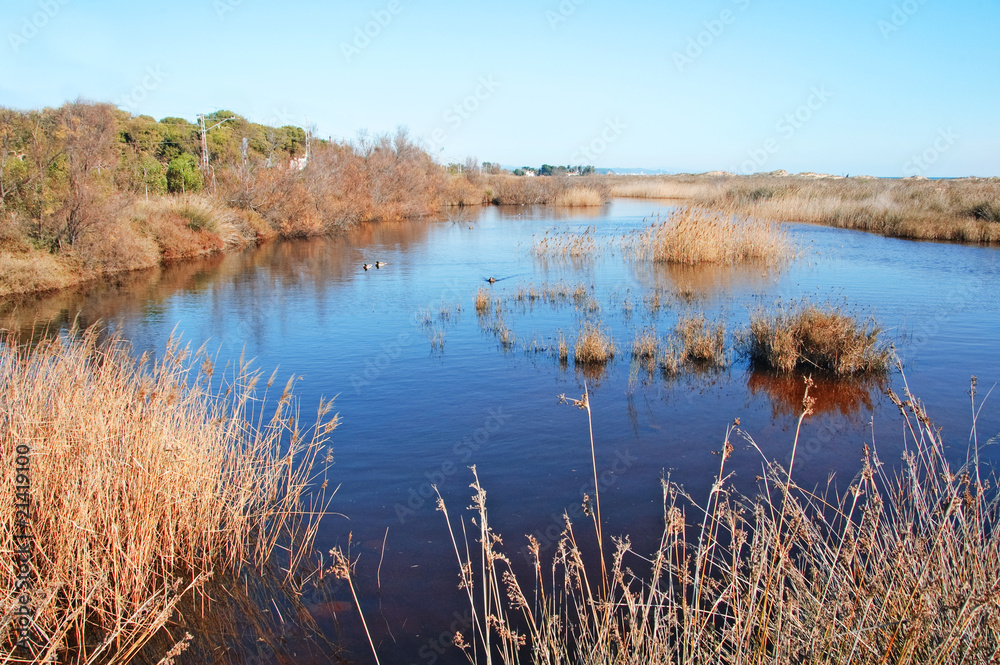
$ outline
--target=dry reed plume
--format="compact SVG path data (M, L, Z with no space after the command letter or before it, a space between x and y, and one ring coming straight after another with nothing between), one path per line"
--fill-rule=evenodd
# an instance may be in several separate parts
M725 431L716 479L704 504L697 504L678 483L665 479L663 529L659 547L652 553L634 551L629 538L614 539L614 553L605 561L598 497L588 513L595 521L600 563L585 561L579 534L565 515L562 536L550 561L537 540L529 535L526 549L531 573L524 574L510 563L501 535L491 529L485 491L473 469L473 534L458 529L440 499L461 573L461 584L473 619L470 630L454 638L473 663L488 653L487 662L566 664L574 663L775 665L860 663L866 665L991 663L1000 652L1000 539L995 523L998 507L996 485L980 475L979 446L974 436L966 465L956 468L949 463L942 438L916 397L890 395L902 415L906 454L895 473L866 445L859 451L861 470L841 493L795 483L796 452L810 401L807 390L787 469L772 461L763 463L762 493L754 499L739 495L730 485L728 463L741 437L763 456L753 439L735 424ZM973 414L979 408L973 387Z
M756 261L771 264L786 261L795 254L786 233L776 224L749 219L740 219L719 215L695 208L685 207L673 211L666 217L626 241L633 256L641 260L692 265L701 263L734 264Z
M241 360L215 389L209 381L215 370L209 357L171 340L162 359L133 361L119 337L100 343L93 329L71 339L46 341L27 352L7 342L0 347L0 463L5 481L0 484L0 518L5 525L15 525L15 449L29 447L31 563L33 620L31 653L19 652L33 662L124 663L135 657L174 615L178 603L195 597L207 608L203 587L210 577L255 574L274 561L290 578L310 556L319 518L327 507L323 499L306 498L326 437L339 422L328 401L321 402L316 427L301 429L289 381L268 418L256 389L262 377ZM13 567L0 567L0 599L7 610L18 604ZM0 630L3 653L12 654L13 630L9 611ZM14 531L6 526L0 533L0 550L14 552Z
M750 328L741 341L742 352L758 367L781 372L821 370L835 375L884 374L890 365L891 353L879 340L880 328L873 322L862 323L838 310L824 310L812 304L804 304L794 308L787 308L772 312L759 310L751 314Z

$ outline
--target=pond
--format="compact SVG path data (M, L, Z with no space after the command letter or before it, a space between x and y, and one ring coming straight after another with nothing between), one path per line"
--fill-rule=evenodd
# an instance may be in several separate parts
M709 495L727 428L736 417L768 458L784 460L791 450L804 382L753 372L737 353L725 369L665 375L634 363L628 345L646 328L668 336L681 315L703 314L711 321L725 321L730 340L754 310L804 298L877 321L903 361L905 376L894 371L884 384L818 381L816 413L805 421L795 470L800 483L849 482L859 468L863 445L876 445L883 461L895 463L904 443L899 413L882 392L906 384L924 401L957 459L964 459L972 424L969 378L977 374L982 395L1000 379L1000 252L993 248L913 242L818 226L786 224L800 256L781 267L682 269L633 262L616 250L578 259L536 255L533 244L547 234L588 232L599 241L640 229L669 208L662 202L617 200L599 209L506 208L456 209L443 219L367 225L341 237L272 243L256 249L165 267L6 306L7 327L50 329L103 320L119 328L137 352L161 352L171 334L218 351L220 363L246 353L266 375L276 367L282 382L294 375L303 417L315 411L321 397L333 397L343 424L333 434L335 496L319 537L320 548L349 545L356 567L358 593L382 662L421 663L467 662L459 650L444 646L449 633L468 628L451 540L430 486L438 485L454 521L467 514L473 463L485 488L492 521L512 561L521 566L525 534L534 534L550 558L566 512L577 517L581 534L591 534L579 505L594 483L586 412L558 402L589 390L605 536L630 535L636 551L655 551L663 517L661 479L669 474L700 501ZM310 606L322 629L344 643L357 663L372 660L348 591L339 587ZM617 354L605 369L583 371L557 357L560 334L571 344L585 320L598 320L615 341ZM762 455L743 442L729 462L737 488L754 493ZM1000 427L996 395L978 417L979 441L996 440ZM488 316L477 312L475 298L481 288L492 298ZM494 315L497 299L503 301L503 335ZM386 263L366 271L362 263Z

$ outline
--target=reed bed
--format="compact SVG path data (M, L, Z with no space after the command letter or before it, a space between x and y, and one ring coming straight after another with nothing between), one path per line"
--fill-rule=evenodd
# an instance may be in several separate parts
M440 495L437 502L452 536L462 590L473 619L469 630L454 635L454 643L474 662L573 664L581 663L727 665L857 664L991 663L1000 655L1000 533L995 527L999 507L996 483L983 477L975 436L965 465L951 466L943 439L919 401L906 390L903 399L889 393L902 416L906 452L896 470L880 459L876 449L859 445L860 470L844 489L801 486L795 480L795 452L811 400L807 389L787 468L764 459L760 493L753 498L735 492L727 465L740 438L765 457L750 435L731 424L722 439L717 476L707 497L699 504L668 476L664 482L663 530L658 548L651 553L635 551L628 537L604 540L599 495L585 498L586 514L594 529L581 529L564 516L563 532L551 559L532 535L522 551L530 559L527 571L511 563L503 537L492 529L486 493L473 466L472 519L456 525ZM585 556L583 544L595 538L598 562ZM591 414L587 393L576 404ZM973 414L979 408L973 384Z
M552 200L552 205L567 207L587 207L600 206L604 204L606 200L605 196L601 192L594 188L590 187L572 187L562 192Z
M0 628L0 661L98 663L129 662L171 621L181 600L206 608L212 600L203 593L212 576L254 576L276 563L289 581L311 557L318 520L328 506L323 498L308 498L329 434L339 423L328 401L321 402L315 427L300 428L291 380L274 400L274 414L265 416L257 389L262 377L241 360L213 390L210 379L216 368L202 349L194 352L172 339L162 358L133 360L119 337L101 343L93 328L77 337L44 341L28 352L8 342L0 345L0 462L4 479L0 489L0 551L15 551L15 500L15 454L28 448L30 514L23 526L30 535L32 635L28 650L15 649L12 611L20 602L13 565L0 566L0 600L5 610Z
M602 182L589 176L584 178L563 176L527 177L502 174L495 175L475 175L472 181L483 190L482 202L500 205L540 205L544 204L600 206L609 199L608 187ZM572 194L573 190L580 190Z
M696 206L760 219L814 223L869 232L892 237L994 244L1000 241L1000 178L965 178L942 180L824 176L820 174L791 175L779 173L743 176L723 173L696 175L610 177L603 179L613 196L633 196L645 198L680 198Z
M691 265L705 263L734 265L749 262L761 262L767 264L779 264L794 257L794 249L785 231L775 224L751 219L743 219L715 214L697 208L683 207L673 211L663 219L659 218L649 227L626 241L632 256L640 260Z
M821 308L815 304L805 303L801 305L781 308L776 311L759 310L752 313L750 326L740 342L741 351L756 367L786 373L798 370L818 370L841 376L873 374L885 374L890 366L892 352L879 340L881 328L874 321L862 322L836 308Z

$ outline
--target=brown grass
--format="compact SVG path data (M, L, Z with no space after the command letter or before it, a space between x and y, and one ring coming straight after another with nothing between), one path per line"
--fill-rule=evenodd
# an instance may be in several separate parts
M678 347L681 360L706 366L723 367L728 364L726 356L726 324L722 322L710 324L702 314L688 317L681 317L676 325L674 334L678 342Z
M641 260L692 265L703 263L728 264L732 265L755 261L773 264L789 260L795 253L784 230L772 223L720 215L693 208L685 207L673 211L664 219L659 219L648 228L628 240L629 250L634 257Z
M479 286L475 299L475 307L477 314L482 315L486 314L489 312L491 305L491 294L484 288Z
M615 347L613 338L602 328L598 324L586 323L580 331L574 343L574 361L580 365L603 365L613 358L615 354Z
M548 231L540 238L534 242L532 250L534 255L541 258L567 258L574 259L595 257L600 250L607 246L598 244L595 226L589 226L582 232L567 231L555 233Z
M647 329L637 332L636 337L631 346L631 354L633 358L644 360L654 360L658 354L661 341L653 329Z
M549 551L531 535L523 549L530 573L512 564L503 537L491 528L486 494L473 467L472 535L457 528L440 497L473 621L454 641L472 661L489 652L493 662L569 663L776 665L857 663L862 665L987 663L996 658L1000 610L996 598L1000 567L1000 534L994 524L999 501L995 483L980 476L978 449L971 449L967 466L952 468L941 436L916 398L907 393L904 401L890 395L903 417L907 452L895 473L870 447L855 443L861 470L842 494L795 482L795 458L801 428L796 430L788 467L764 460L759 496L743 497L732 488L727 464L742 439L764 456L748 434L731 425L721 443L719 470L707 498L699 505L669 476L664 483L663 532L655 552L634 551L628 536L606 543L614 552L606 559L598 495L589 499L587 515L597 528L585 537L566 516L558 545ZM599 563L584 555L581 539L597 537ZM576 402L591 412L587 397Z
M694 205L766 220L805 222L864 231L892 237L982 243L1000 243L1000 206L1000 179L968 178L945 180L823 177L768 175L738 176L699 175L616 177L604 179L614 196L625 196L682 198Z
M552 205L567 207L579 207L600 206L605 203L605 197L601 192L594 188L590 187L572 187L558 194L552 201Z
M530 177L499 174L495 175L476 175L471 177L472 183L482 189L482 203L501 205L541 205L545 204L587 206L603 205L609 198L609 189L601 180L588 176L584 177L554 176ZM560 198L566 203L557 203ZM578 197L580 202L573 202Z
M750 328L741 342L742 351L756 367L781 372L791 372L797 369L825 371L835 375L884 374L890 365L891 353L879 339L881 330L873 321L861 322L837 309L825 309L807 303L796 307L780 309L776 312L759 310L751 314Z
M53 658L80 663L127 662L170 620L179 601L199 597L211 576L251 574L276 561L291 576L309 554L324 504L308 502L304 493L329 432L337 425L338 417L329 418L330 402L321 403L318 426L305 430L299 427L289 381L270 418L261 413L255 389L261 377L242 363L214 391L208 381L214 370L210 357L171 342L161 360L132 360L118 338L100 344L93 330L69 341L45 341L29 352L9 343L0 346L0 419L3 423L0 463L5 481L0 484L0 517L5 525L15 524L15 454L28 449L32 589L34 643L27 656L39 663ZM0 566L0 600L6 609L17 605L14 567ZM0 530L0 551L14 552L14 529ZM8 619L0 634L4 652L11 653L13 633Z

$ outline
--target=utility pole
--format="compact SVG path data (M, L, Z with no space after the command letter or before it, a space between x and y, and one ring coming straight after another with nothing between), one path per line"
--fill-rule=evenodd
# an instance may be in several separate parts
M199 121L201 145L201 159L200 168L203 174L203 177L207 179L209 172L209 154L207 142L207 132L212 129L221 125L228 121L236 119L236 115L222 120L211 127L206 127L206 123L204 114L198 114Z

